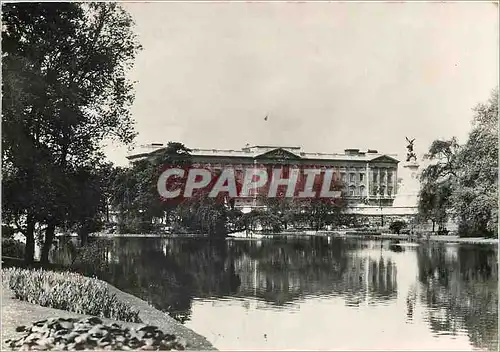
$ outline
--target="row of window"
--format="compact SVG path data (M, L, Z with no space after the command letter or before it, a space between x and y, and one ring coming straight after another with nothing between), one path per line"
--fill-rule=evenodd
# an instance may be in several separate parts
M387 183L392 183L392 173L388 172L387 175ZM373 175L373 182L376 183L378 182L378 175L379 174L375 173ZM380 178L383 182L385 179L385 174L386 173L382 172L380 174Z
M365 173L354 173L350 172L349 175L349 182L354 183L358 181L358 179L360 183L365 181ZM373 172L372 183L378 183L378 178L380 174L380 181L385 181L385 171ZM387 184L391 184L393 180L393 175L391 171L387 171ZM340 172L340 180L343 182L347 182L347 173L344 172ZM216 166L213 168L216 170L222 170L222 167ZM235 167L235 170L243 170L243 167ZM335 181L339 177L335 173L333 177Z
M348 195L351 196L358 196L365 197L367 196L366 191L366 187L362 185L358 187L354 186L352 186L348 187ZM375 196L382 195L392 196L393 194L393 188L391 187L387 187L387 189L384 187L377 188L375 186L371 191L371 195ZM254 200L250 199L239 199L238 202L240 204L252 204Z
M367 195L365 186L361 186L357 187L353 186L348 187L348 192L349 196L362 196L362 197ZM385 195L392 196L393 194L393 188L391 187L387 187L387 189L383 186L378 189L374 187L373 189L372 187L371 195L376 196L381 195Z
M349 182L354 183L358 180L355 173L350 173L349 176ZM392 183L392 173L388 171L387 176L387 183ZM340 173L340 178L342 182L346 182L346 173ZM365 174L360 172L359 177L359 182L363 182L365 179ZM376 183L378 182L378 174L374 172L373 177L373 182ZM385 173L381 171L380 176L380 178L383 182L385 179Z

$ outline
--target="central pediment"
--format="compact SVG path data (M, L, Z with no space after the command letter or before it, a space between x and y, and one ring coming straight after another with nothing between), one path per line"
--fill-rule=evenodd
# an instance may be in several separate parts
M370 160L371 163L375 162L388 163L399 163L399 160L398 160L387 155L383 155L381 156L375 157L375 158Z
M301 158L297 155L282 148L277 148L275 149L256 156L255 158L258 159L267 159L286 160L296 160Z

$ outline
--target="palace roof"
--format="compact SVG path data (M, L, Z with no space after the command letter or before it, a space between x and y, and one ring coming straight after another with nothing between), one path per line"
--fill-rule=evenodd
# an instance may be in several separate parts
M272 146L247 146L239 150L229 149L208 149L192 148L190 154L194 156L205 157L222 157L245 158L254 158L263 157L279 152L287 154L291 158L318 160L334 160L357 161L371 161L379 158L385 156L397 163L399 161L396 154L386 154L380 153L376 150L361 151L358 149L345 149L344 153L322 153L306 152L302 151L300 147ZM151 144L143 146L133 151L127 158L130 160L146 157L150 154L166 147L166 145L160 144Z

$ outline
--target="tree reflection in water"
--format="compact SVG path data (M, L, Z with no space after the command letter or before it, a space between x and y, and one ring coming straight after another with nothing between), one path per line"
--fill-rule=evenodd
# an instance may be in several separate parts
M397 300L398 292L396 263L391 259L406 253L394 253L375 242L318 237L300 238L279 237L274 239L253 241L239 240L211 240L199 238L179 239L131 238L101 239L94 242L96 253L87 260L76 262L78 270L88 275L96 275L123 290L139 297L183 322L190 318L193 299L216 299L226 297L243 298L243 306L249 297L281 309L286 309L307 297L341 297L348 306L383 304ZM407 307L406 320L410 323L414 318L415 306L423 304L428 307L428 321L434 333L467 331L473 344L482 348L495 347L498 340L497 333L498 301L496 248L473 246L441 246L422 246L408 251L417 257L419 280L410 285L408 293L404 292ZM56 261L67 264L71 261L68 247L61 246L55 256Z
M159 309L168 312L182 322L189 318L192 299L230 296L245 297L254 297L277 306L288 305L307 296L335 295L344 297L347 305L357 305L362 302L376 303L381 300L393 299L397 296L396 267L391 261L382 257L376 260L368 256L359 256L359 244L355 242L316 237L295 239L282 238L265 241L216 241L198 238L181 239L127 238L94 240L95 252L90 259L77 262L77 270L87 275L96 275L123 290L144 299ZM69 248L60 248L54 259L61 263L70 263Z
M436 333L451 333L455 334L459 331L467 331L472 344L476 347L496 351L498 343L498 277L497 248L490 246L478 246L462 245L458 246L434 245L436 246L419 247L417 253L419 272L419 279L425 288L421 293L421 300L426 303L429 308L429 322L432 330Z

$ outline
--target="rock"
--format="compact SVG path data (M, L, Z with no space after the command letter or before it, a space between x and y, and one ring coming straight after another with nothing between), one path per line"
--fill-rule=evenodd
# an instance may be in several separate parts
M149 325L145 325L138 329L138 331L154 332L154 331L158 330L158 327L156 326Z
M92 337L102 337L108 334L108 332L102 324L100 324L93 326L88 332L88 334Z
M176 337L174 336L176 335L170 334L165 334L163 337L164 340L169 341L174 341Z
M80 344L86 342L86 341L90 335L87 333L85 333L75 337L74 342L75 340L75 344Z
M79 333L74 331L72 332L71 332L67 335L64 337L66 341L70 342L74 342L75 338L80 335L79 334Z
M70 330L73 329L74 325L75 324L71 321L62 321L58 322L58 327L59 325L60 329Z
M102 321L102 320L96 317L91 317L89 318L85 318L79 321L86 324L88 324L95 325L104 323Z
M41 320L34 323L33 322L33 326L41 326L46 325L44 324L48 321L46 318L45 320Z

